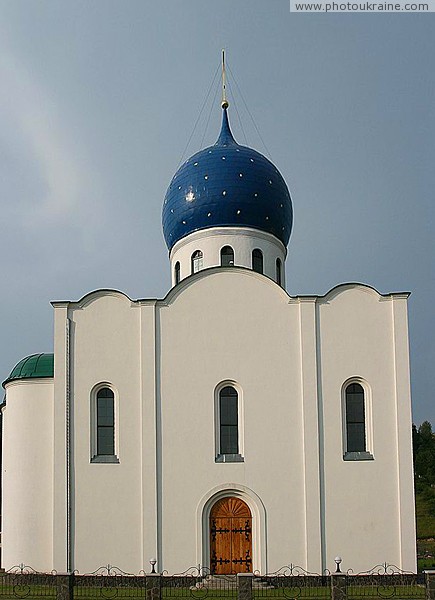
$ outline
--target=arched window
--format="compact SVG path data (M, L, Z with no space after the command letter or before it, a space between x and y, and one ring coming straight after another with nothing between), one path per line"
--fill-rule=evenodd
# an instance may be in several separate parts
M346 452L366 452L366 436L365 413L365 400L363 387L358 383L351 383L346 387L345 394L346 426Z
M235 388L231 386L225 386L219 393L219 455L225 455L230 454L237 455L239 452L238 415L238 394Z
M115 396L113 390L108 387L101 387L94 393L91 396L91 462L119 462L115 449Z
M252 253L252 269L257 272L262 274L263 272L263 254L261 250L259 249L254 249Z
M277 258L276 261L276 280L277 284L281 286L282 284L282 273L281 268L282 270L282 264L280 258Z
M224 246L221 250L221 266L233 266L234 264L234 251L232 247L228 246Z
M197 272L203 268L203 255L202 251L198 250L192 254L191 259L191 273L193 274Z
M180 281L180 262L177 261L175 265L174 271L175 279L175 284L178 284Z
M101 388L97 394L97 455L114 455L114 395L112 390L108 388Z

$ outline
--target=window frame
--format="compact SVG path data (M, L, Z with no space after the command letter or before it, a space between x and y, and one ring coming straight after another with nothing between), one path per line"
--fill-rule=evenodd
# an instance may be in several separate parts
M282 263L281 259L277 256L275 263L275 270L276 282L281 288L282 286Z
M204 256L203 252L201 250L197 249L192 253L191 258L191 273L192 275L198 272L204 268L203 264Z
M90 463L119 463L119 449L118 445L119 441L119 409L118 394L114 386L107 382L101 382L95 386L91 391L90 398ZM102 390L108 388L113 394L113 403L114 423L113 427L114 443L114 454L98 454L98 393Z
M243 425L244 421L243 416L243 397L241 388L234 380L226 380L218 384L215 389L214 400L215 443L215 463L244 462L244 429ZM238 421L237 425L238 429L238 453L230 454L221 452L221 433L220 410L220 404L221 392L227 387L231 387L237 392L237 413Z
M260 274L264 274L264 256L263 251L259 248L254 248L252 251L251 256L251 260L252 270ZM256 261L259 261L257 260L261 260L261 269L255 268Z
M341 400L342 408L342 445L343 451L342 453L344 461L355 461L374 460L373 449L372 403L372 396L370 387L366 381L359 377L354 377L345 381L342 386ZM347 431L348 427L347 414L347 388L354 384L360 385L363 391L364 413L365 446L365 450L357 451L348 451L347 446Z
M180 283L181 279L181 268L180 261L177 261L174 266L174 281L175 285L178 285Z
M235 262L235 255L233 247L229 245L224 245L220 250L220 266L227 267L229 267L234 266ZM227 264L223 264L223 259L224 255L225 257L230 256L232 256L232 260ZM223 254L224 250L225 252L227 250L231 250L231 253L227 254Z

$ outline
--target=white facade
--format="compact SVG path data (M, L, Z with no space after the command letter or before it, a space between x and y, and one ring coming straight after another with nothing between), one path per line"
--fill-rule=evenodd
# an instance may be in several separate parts
M323 297L291 297L271 279L242 267L218 267L199 272L174 287L165 299L132 301L120 292L99 289L77 302L55 303L55 380L25 380L6 383L7 404L4 410L3 467L3 567L24 563L41 570L89 572L107 563L132 573L147 568L149 559L156 555L159 570L179 572L192 565L210 565L209 513L215 501L224 496L240 497L252 512L252 569L269 573L291 562L315 573L333 567L336 554L342 555L344 567L360 571L386 561L407 570L416 569L406 294L381 295L372 288L358 284L339 285ZM217 396L223 385L232 384L239 393L239 452L244 462L217 462ZM364 387L367 449L370 459L346 460L343 389L354 380ZM115 462L95 464L95 390L104 385L113 389L115 400Z

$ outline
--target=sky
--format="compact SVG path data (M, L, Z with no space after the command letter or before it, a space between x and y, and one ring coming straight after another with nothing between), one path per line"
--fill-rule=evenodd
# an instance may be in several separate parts
M435 241L435 13L291 14L287 0L0 0L0 201L1 311L0 375L4 380L18 360L32 353L53 351L52 300L76 300L95 288L116 288L133 298L164 297L170 286L168 254L161 231L161 209L165 191L181 159L216 141L221 113L212 80L219 65L221 49L226 49L229 68L230 116L235 137L271 157L288 183L294 205L294 225L285 269L289 294L323 294L339 283L350 281L369 283L382 293L410 291L409 314L413 416L415 424L429 419L435 426L435 399L430 378L435 365Z

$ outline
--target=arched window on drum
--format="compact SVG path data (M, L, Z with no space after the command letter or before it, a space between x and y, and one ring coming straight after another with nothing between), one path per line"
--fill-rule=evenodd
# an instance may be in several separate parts
M234 264L234 251L232 247L230 246L224 246L221 250L220 254L221 262L221 266L233 266Z
M252 269L256 272L263 274L263 254L261 250L257 248L253 250L252 255Z
M193 274L199 271L203 268L203 255L202 251L198 250L197 250L192 254L191 259L191 274Z
M279 286L282 286L282 263L280 258L277 258L276 261L276 281Z
M180 263L181 262L177 261L174 268L174 275L175 285L176 285L180 282L180 278L181 270Z

